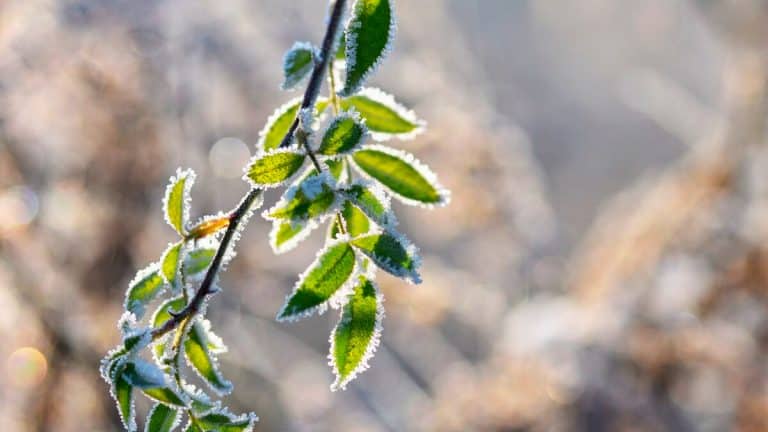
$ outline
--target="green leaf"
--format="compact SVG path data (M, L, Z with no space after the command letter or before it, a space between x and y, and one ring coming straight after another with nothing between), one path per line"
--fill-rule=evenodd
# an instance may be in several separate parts
M302 97L297 97L278 108L269 118L264 127L259 134L260 138L257 144L257 149L265 152L279 148L280 145L297 115L298 109L302 101ZM316 105L316 114L324 111L328 105L327 98L318 98Z
M185 407L185 401L175 391L168 387L158 387L154 388L142 389L142 392L148 397L156 401L164 404L177 406L181 407Z
M162 276L160 274L158 263L154 263L139 271L129 285L124 306L126 310L132 313L138 318L143 316L146 305L151 302L154 298L164 290L165 286Z
M156 403L149 413L145 429L145 432L169 432L176 429L181 419L179 411L163 404Z
M327 166L328 170L337 182L342 181L345 173L346 163L344 159L327 159L324 161Z
M450 195L437 181L435 175L424 165L414 158L411 154L383 146L375 145L365 147L353 155L354 163L363 173L379 182L398 199L407 204L428 206L426 207L445 205L449 201Z
M295 222L287 221L275 220L270 234L270 244L273 250L277 254L281 254L293 249L298 243L307 238L313 229L317 227L317 224L311 221L299 221Z
M185 406L185 401L177 392L169 387L167 378L159 368L153 364L140 359L134 359L126 364L122 377L131 385L140 389L147 396L159 402L170 405Z
M363 142L367 131L365 126L354 112L349 114L345 112L336 117L328 126L324 133L319 148L315 153L326 156L339 156L349 154L357 149Z
M112 390L114 398L117 404L119 414L122 422L128 431L136 431L137 427L135 419L135 408L133 392L133 388L127 380L122 377L118 377L115 382L114 386Z
M342 206L341 210L341 214L344 221L347 234L353 238L368 232L370 229L370 222L367 216L361 210L354 206L348 199ZM335 220L331 226L329 237L334 239L337 238L341 231L338 225L338 220Z
M344 110L355 109L365 121L366 126L375 140L383 141L395 136L402 139L410 138L423 131L424 122L418 119L414 113L396 101L394 97L376 88L364 88L357 94L341 100L340 105Z
M352 8L352 12L345 31L345 51L347 72L344 87L339 93L344 96L350 95L357 91L365 82L368 77L377 67L391 48L395 34L395 14L390 0L356 0Z
M164 301L158 308L153 315L151 321L154 328L160 327L172 318L170 311L180 312L186 306L185 299L181 296Z
M302 101L301 97L292 100L277 109L269 118L265 126L260 132L260 138L256 148L265 152L270 150L277 149L280 145L284 137L287 133L296 116L299 107Z
M176 298L170 299L162 303L154 313L151 320L153 328L159 328L172 318L170 311L180 312L185 307L186 303L184 298L181 296ZM155 360L159 363L161 362L165 354L169 338L163 337L154 342L152 349Z
M210 346L208 338L208 329L200 322L195 322L191 328L188 336L184 343L185 354L190 365L217 394L221 395L228 394L232 389L232 383L222 376L215 358L210 350Z
M186 256L183 265L183 274L187 276L192 276L204 272L210 265L217 251L215 248L202 247L191 251Z
M393 227L397 225L397 220L393 212L391 211L388 197L384 194L380 187L359 182L357 182L344 189L342 193L348 199L366 215L377 224L383 227Z
M288 52L284 55L283 63L284 81L282 85L282 90L288 90L293 88L307 76L313 68L314 64L314 55L315 49L310 43L304 42L296 42Z
M177 169L176 175L171 178L163 200L164 214L166 222L182 236L186 235L185 225L189 218L189 213L190 191L195 179L195 174L191 169L185 170Z
M183 242L179 242L174 244L170 244L163 254L160 261L161 263L161 275L166 283L167 283L174 289L179 288L180 282L178 276L180 268L182 255L181 250L182 250Z
M243 432L252 430L255 423L258 419L255 415L250 414L239 416L235 416L227 412L216 412L197 418L194 422L199 429L190 429L196 432L201 431L232 432Z
M276 318L280 321L295 320L308 315L317 310L321 313L326 309L333 296L338 293L354 272L355 264L355 255L353 249L345 242L332 244L321 251L316 259L300 277L291 295L287 297L286 302Z
M164 387L166 384L165 376L161 370L152 364L140 359L135 359L126 363L122 376L133 386L142 389L147 389L160 387Z
M381 296L377 294L377 289L373 282L362 276L349 301L343 308L340 319L333 331L330 352L331 362L336 378L331 390L344 389L347 383L368 367L368 360L372 357L379 342L381 330L381 322L384 315Z
M391 274L398 277L403 278L414 284L420 283L420 277L417 270L420 265L420 259L414 246L408 243L406 239L399 235L394 235L393 233L385 232L378 234L373 234L353 239L350 243L373 261L379 267Z
M290 179L293 175L297 173L303 165L306 158L305 154L302 150L295 148L283 149L272 150L267 153L255 156L249 163L247 170L246 178L251 181L253 187L267 188L280 186Z
M218 405L212 401L206 394L199 390L189 391L189 390L185 392L187 396L190 400L190 408L193 412L195 416L199 417L208 414L215 409L217 409Z
M296 185L288 189L280 200L271 208L264 212L264 217L271 220L283 220L297 222L322 218L330 214L338 200L334 188L334 181L328 173L317 175L311 175Z
M147 346L151 341L150 329L146 329L136 330L128 334L124 335L121 345L108 352L101 362L100 367L101 376L109 383L113 382L115 377L114 371L120 365L119 361L124 361L126 356L131 353L137 352Z

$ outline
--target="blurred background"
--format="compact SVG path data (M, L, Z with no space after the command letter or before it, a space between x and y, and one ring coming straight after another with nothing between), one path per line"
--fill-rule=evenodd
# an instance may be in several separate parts
M382 343L369 369L344 392L329 392L328 334L338 317L335 312L293 324L276 324L274 317L297 274L310 263L323 238L319 231L295 251L275 258L267 245L268 223L255 217L239 245L239 255L222 278L224 292L213 300L209 316L231 349L222 359L225 374L237 384L228 400L235 410L257 412L262 431L768 431L768 0L585 0L571 3L556 0L398 1L399 28L395 50L372 83L396 95L429 123L429 130L413 141L393 142L431 165L454 196L450 206L432 211L397 206L403 228L424 250L423 285L411 286L381 274L387 312ZM281 54L296 40L320 40L327 2L268 0L3 0L0 11L0 431L117 431L117 413L97 370L100 357L120 339L116 326L126 286L136 270L157 259L174 234L162 221L160 206L165 183L179 165L197 170L193 217L233 207L248 187L239 177L265 120L276 106L297 95L279 91Z

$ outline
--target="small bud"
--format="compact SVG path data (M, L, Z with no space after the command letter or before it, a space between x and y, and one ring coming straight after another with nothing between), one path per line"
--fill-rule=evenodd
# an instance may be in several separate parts
M191 229L187 235L187 239L199 239L215 233L227 227L230 221L229 216L223 216L217 218L206 220L200 223Z

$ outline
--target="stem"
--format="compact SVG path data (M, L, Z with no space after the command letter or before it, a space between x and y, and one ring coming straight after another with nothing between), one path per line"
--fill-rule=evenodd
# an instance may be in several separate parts
M280 147L285 147L289 146L299 125L299 119L298 115L301 109L309 108L314 106L321 87L325 71L330 61L335 55L333 48L337 37L346 3L346 0L336 0L332 7L331 13L321 48L320 61L315 64L312 74L296 117L290 127L289 130L281 142Z
M335 83L334 70L334 61L330 61L328 66L329 88L329 94L333 111L335 116L338 116L340 109L340 104L338 96L335 89L336 87Z
M334 74L334 62L332 59L328 64L328 78L329 94L334 115L338 116L340 109L340 103L336 93L336 88ZM340 233L345 234L347 233L346 225L343 217L341 211L336 213L336 222L338 225Z
M212 262L199 289L184 309L175 314L161 326L152 330L152 339L156 340L177 327L200 311L206 297L214 293L214 282L220 270L225 255L243 219L249 212L253 204L262 193L261 189L253 188L247 193L238 206L231 214L229 218L229 223ZM282 141L280 147L286 147L290 144L297 130L299 121L298 115L302 109L313 109L330 59L334 56L333 48L338 35L345 6L347 0L336 0L332 7L321 49L320 61L315 65L304 95L301 106L294 121ZM317 164L313 153L308 149L308 153L313 160ZM304 146L309 149L308 143Z

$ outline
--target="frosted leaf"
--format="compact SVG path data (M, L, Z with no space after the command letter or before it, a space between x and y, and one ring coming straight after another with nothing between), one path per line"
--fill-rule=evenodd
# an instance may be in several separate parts
M224 395L230 393L233 387L231 382L223 378L217 361L213 354L216 351L221 352L225 350L219 338L210 332L210 323L206 326L204 322L197 321L191 327L188 335L184 343L184 351L188 363L209 386L215 392L219 395Z
M173 292L180 292L180 278L178 277L180 274L181 261L183 258L183 242L179 242L174 244L170 244L163 254L160 261L160 273L165 283L167 283L171 288Z
M169 405L182 406L186 406L186 398L159 368L153 364L140 359L135 359L126 363L122 376L129 384L140 389L147 396L156 401Z
M179 312L185 307L186 303L184 298L181 296L179 297L167 300L161 304L152 316L151 321L153 328L159 328L172 318L170 311ZM158 364L162 364L167 350L167 346L170 339L169 335L165 335L153 343L152 349L153 357Z
M203 416L212 412L213 411L221 409L221 404L219 401L213 402L210 397L201 390L196 388L194 385L188 383L182 382L182 390L190 401L190 405L189 407L193 412L196 417Z
M319 251L316 258L306 271L301 274L291 294L287 296L286 301L277 317L277 321L293 321L312 314L316 312L322 314L332 302L333 297L344 291L345 286L353 275L355 268L355 255L353 250L347 242L347 238L342 237L336 241L329 242L327 246Z
M214 430L215 431L238 432L251 432L258 419L256 415L252 413L237 416L224 409L222 409L194 419L191 423L195 427L186 430L198 432Z
M316 152L319 155L337 158L350 154L356 150L364 142L367 132L367 128L356 111L352 110L341 113L331 121L323 133L319 147Z
M390 200L382 187L375 183L366 181L359 180L350 185L343 190L342 194L364 213L368 217L381 227L392 228L397 226L398 222L394 213L391 209Z
M446 205L450 200L450 192L442 187L437 180L436 175L425 165L420 162L412 155L406 152L381 145L367 145L353 155L352 159L356 168L365 176L378 182L403 203L413 205L417 205L427 208Z
M156 403L148 414L147 421L145 427L145 432L170 432L177 428L180 423L182 417L179 411L163 404Z
M185 224L189 220L190 196L190 191L196 177L194 172L190 169L184 170L178 168L175 176L172 177L165 193L163 201L164 214L166 222L182 236L186 234Z
M281 86L282 90L288 90L293 88L307 77L313 68L315 62L316 50L309 42L295 42L293 46L285 53L283 60L283 66L284 80Z
M204 273L210 265L216 253L217 249L214 247L207 247L203 246L192 250L185 257L183 264L183 272L186 277L193 277Z
M117 405L119 415L122 422L127 431L132 432L137 431L136 416L136 412L133 389L129 382L125 379L121 377L117 377L114 384L111 387L110 392Z
M166 286L160 273L158 263L152 263L147 267L139 271L129 285L124 305L125 309L133 314L138 318L142 318L146 306L164 290Z
M328 237L334 239L346 232L349 237L353 238L370 231L371 226L371 222L366 215L349 201L345 200L339 213L344 223L343 230L339 227L339 220L335 218L329 226Z
M213 354L220 354L228 352L228 348L224 343L221 337L216 334L212 331L210 321L204 319L200 319L198 323L207 343L206 344L206 348Z
M328 171L333 176L337 183L342 183L348 181L347 176L346 168L347 164L344 159L336 160L328 159L324 162Z
M291 100L275 110L268 119L264 127L259 134L259 139L257 146L257 151L267 151L277 149L288 132L292 123L296 119L299 107L302 101L302 97L298 97ZM323 97L317 99L315 115L317 115L325 110L328 105L328 99Z
M324 191L325 186L333 186L335 183L328 174L317 175L309 177L299 184L299 187L306 198L313 201L320 193Z
M100 363L100 373L102 377L107 383L112 384L115 380L115 374L117 369L121 367L128 359L147 346L151 343L152 338L150 329L146 328L136 330L128 334L124 335L122 344L119 346L109 351Z
M413 284L417 284L422 281L417 271L421 264L421 260L417 248L413 245L403 236L393 230L359 237L350 241L354 247L368 257L381 269L393 275L404 279Z
M165 376L159 368L153 364L140 359L135 359L127 363L123 375L128 382L133 386L143 389L161 387L165 386L166 381Z
M296 147L271 150L266 153L262 153L258 154L251 159L247 165L244 180L249 181L254 188L272 188L280 186L287 183L300 169L303 165L306 158L304 151Z
M190 239L198 239L206 237L210 235L222 233L224 229L228 227L230 220L230 215L219 212L218 214L205 216L195 223L189 231L187 238Z
M375 283L364 277L360 277L349 300L343 308L339 321L331 334L329 362L336 376L336 380L331 386L331 390L345 389L346 385L360 373L368 368L368 363L379 344L384 313L383 304L383 297Z
M392 0L355 0L350 17L346 25L345 36L346 76L343 88L339 93L343 96L348 96L354 93L363 86L368 77L372 74L392 48L396 30L395 13Z
M155 329L163 325L172 318L171 311L178 313L186 306L185 299L181 296L164 301L154 313L151 319L152 325Z
M257 151L267 151L277 149L280 145L284 136L286 135L293 121L296 117L297 112L302 100L301 96L291 100L275 110L272 115L268 118L266 124L259 134L259 140L257 144Z
M333 214L340 203L340 198L335 191L336 183L332 176L326 171L321 174L310 175L299 183L288 188L279 201L271 208L263 212L263 216L269 220L289 221L295 224L310 220L320 221Z
M270 245L276 254L281 254L289 251L296 247L302 240L306 239L313 230L319 225L315 220L307 221L301 221L295 222L275 220L273 223L269 238Z
M384 141L394 137L404 140L413 138L424 130L426 123L418 118L415 113L396 101L392 95L388 94L377 88L368 87L361 90L357 93L340 101L341 107L346 110L355 109L364 120L372 138L377 141Z

